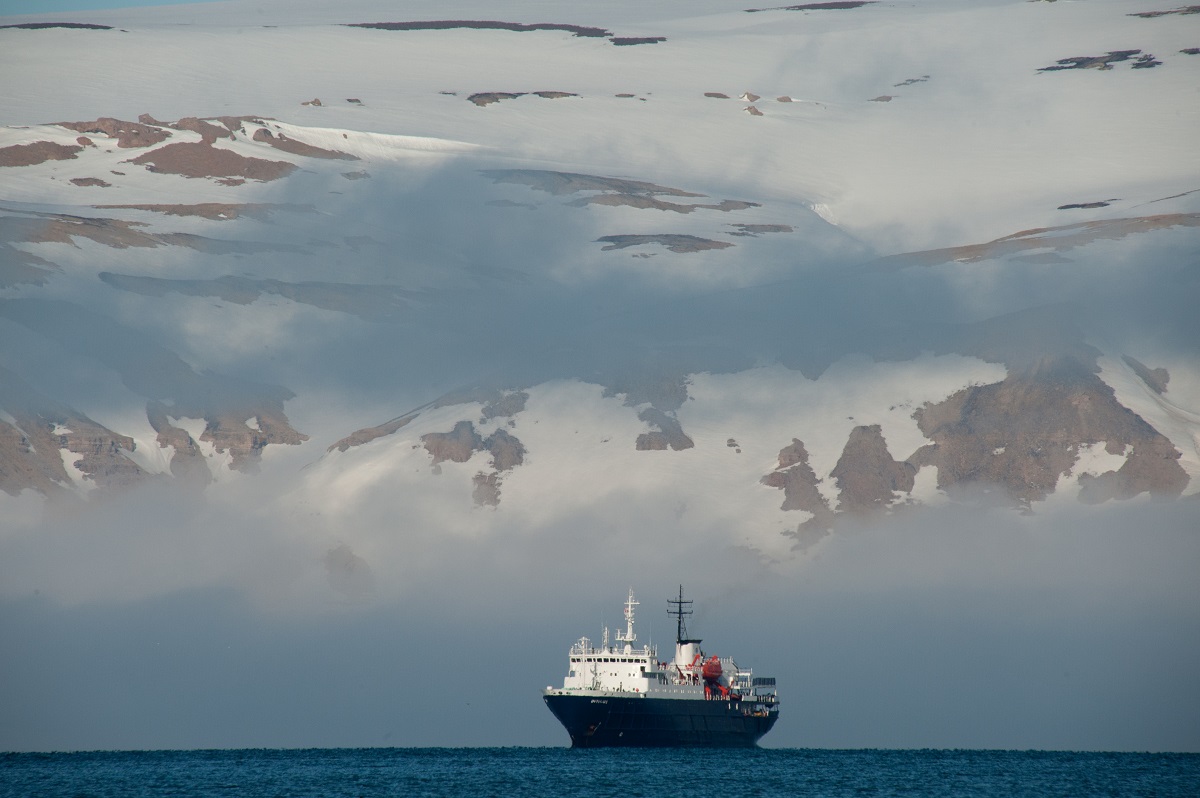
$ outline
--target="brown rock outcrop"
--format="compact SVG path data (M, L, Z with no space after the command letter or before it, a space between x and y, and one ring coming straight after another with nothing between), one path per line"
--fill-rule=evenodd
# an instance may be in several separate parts
M170 131L158 126L120 120L108 117L103 117L91 122L59 122L58 126L67 128L81 133L106 136L111 139L116 138L118 148L141 148L155 145L171 137Z
M357 156L339 151L326 149L292 139L281 133L275 134L265 128L259 128L252 136L253 140L262 143L266 143L275 148L288 153L308 157L327 159L350 160L360 160Z
M1151 369L1136 359L1124 354L1122 358L1146 385L1160 395L1166 392L1170 377L1168 371L1164 368Z
M243 156L230 150L218 148L206 142L179 142L154 149L135 158L129 162L145 166L152 172L176 174L191 178L238 178L269 182L286 176L297 169L296 165L283 161L275 161Z
M939 487L945 489L957 484L991 483L1003 486L1011 498L1024 505L1044 499L1055 487L1060 477L1072 471L1082 445L1104 443L1112 454L1133 447L1119 475L1088 486L1084 500L1102 500L1108 496L1127 497L1144 491L1163 496L1179 496L1189 479L1178 462L1181 453L1143 419L1117 402L1113 391L1084 363L1070 356L1043 360L1025 371L1011 373L1000 383L967 388L936 404L927 404L913 414L922 432L935 443L920 448L909 460L914 466L936 465Z
M27 144L21 144L0 148L0 167L18 167L35 165L52 160L67 160L77 158L77 154L85 148L81 145L66 145L48 141L39 141Z
M501 429L495 431L485 439L481 438L470 421L458 421L450 433L428 433L421 438L426 450L432 457L432 463L435 467L442 461L465 462L477 451L488 451L492 454L491 473L480 471L473 478L473 499L477 505L499 505L503 472L509 471L524 462L525 449L520 440Z
M856 426L852 431L840 458L831 473L839 488L839 511L860 514L880 513L893 503L896 492L909 493L913 488L916 469L913 465L895 461L889 453L880 425Z
M810 545L826 535L833 524L835 515L817 488L818 478L808 462L808 454L802 441L794 438L791 443L779 451L777 469L761 478L760 484L785 491L781 511L804 510L813 516L799 525L795 533L802 547Z
M684 433L678 420L674 417L656 408L652 407L643 410L638 414L639 419L658 429L640 434L636 441L636 450L640 451L655 450L665 450L669 448L675 451L685 450L695 447L692 439Z

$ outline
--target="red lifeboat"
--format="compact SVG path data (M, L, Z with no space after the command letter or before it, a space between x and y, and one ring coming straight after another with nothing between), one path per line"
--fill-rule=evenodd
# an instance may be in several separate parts
M720 679L723 671L720 662L716 656L712 656L702 663L701 673L704 680L708 682L714 682Z

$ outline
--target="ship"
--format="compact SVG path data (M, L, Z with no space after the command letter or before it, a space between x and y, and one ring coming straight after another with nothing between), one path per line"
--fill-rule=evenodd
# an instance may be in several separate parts
M654 644L635 648L634 617L638 603L631 588L624 606L625 629L617 632L611 645L607 626L597 647L585 636L569 648L568 670L561 689L549 685L543 692L546 705L567 730L574 748L613 747L753 747L774 726L780 714L775 677L757 676L728 657L707 656L701 647L702 640L688 636L685 620L691 613L692 600L685 600L681 584L678 598L668 599L669 615L676 620L675 651L672 660L660 660Z

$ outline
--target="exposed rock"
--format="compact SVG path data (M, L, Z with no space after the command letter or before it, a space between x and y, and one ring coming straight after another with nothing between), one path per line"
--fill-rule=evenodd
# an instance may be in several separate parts
M750 105L743 109L743 110L753 116L761 116L765 115L754 105Z
M428 21L357 23L350 23L345 26L396 31L446 30L455 29L500 30L519 32L540 31L567 31L578 37L602 38L612 36L610 31L600 28L557 23L535 23L527 24L496 21L462 20L438 20Z
M1183 15L1200 14L1200 5L1190 5L1171 10L1160 11L1138 12L1126 14L1130 16L1144 18L1155 18L1170 15Z
M671 449L677 451L689 449L695 447L692 439L684 433L678 420L674 417L656 408L652 407L642 410L638 415L639 419L657 429L647 433L643 433L638 436L635 447L638 451Z
M870 102L876 102L885 103L890 102L895 98L890 95L881 95L871 99Z
M68 145L47 141L40 141L27 144L21 144L0 148L0 167L18 167L35 165L52 160L62 160L75 159L84 147Z
M600 194L575 200L567 204L574 207L585 207L589 205L619 206L677 212L683 214L688 214L696 210L709 210L728 212L760 207L759 203L727 199L715 204L698 204L674 203L644 194L633 194L614 193L610 194Z
M732 225L743 235L754 236L771 233L790 233L794 231L792 226L784 224L736 224Z
M432 466L447 460L460 463L468 461L473 453L483 448L483 440L476 432L473 423L464 420L456 423L452 431L447 433L426 433L421 439L427 452L432 456Z
M521 169L505 170L481 170L481 173L489 177L496 183L509 183L525 185L532 189L558 195L587 191L608 192L631 195L662 195L684 197L701 197L706 196L646 182L618 178L543 170Z
M719 92L705 92L704 97L723 99L730 99L729 95Z
M174 451L169 465L173 477L183 484L200 489L207 487L212 482L212 474L198 445L187 431L170 423L166 406L160 402L152 400L147 403L147 419L157 434L156 440L160 448L172 447Z
M490 473L478 472L473 478L473 486L472 497L476 505L498 506L500 501L500 475L495 472Z
M234 139L234 131L225 125L216 125L208 121L193 117L187 117L179 120L171 126L180 130L195 132L201 135L204 142L211 144L220 138Z
M33 23L23 23L7 25L0 25L0 29L16 29L35 30L54 29L52 28L83 30L113 30L113 27L99 24L87 23L63 22L35 22Z
M616 46L626 46L648 44L655 44L667 41L667 37L663 36L652 36L648 37L613 37L608 40Z
M1039 72L1085 69L1112 70L1113 64L1129 60L1134 56L1143 52L1139 49L1111 51L1101 56L1090 56L1070 57L1056 61L1056 65L1040 68ZM1146 54L1139 57L1131 66L1135 68L1146 68L1161 65L1160 61L1155 60L1153 55Z
M524 93L494 92L482 92L472 94L466 98L467 100L481 107L504 100L515 99L526 94Z
M140 210L178 217L197 217L215 221L224 221L247 217L260 221L267 221L273 211L313 213L315 209L311 205L260 203L198 203L194 204L104 204L91 206L98 209L121 209Z
M1116 240L1132 234L1180 226L1192 227L1200 226L1200 213L1178 213L1126 218L1098 220L1048 228L1039 228L1023 231L985 243L888 256L877 260L874 265L876 269L894 268L899 269L911 266L925 266L951 262L968 263L1011 256L1035 249L1051 249L1062 252L1100 240Z
M357 180L370 178L371 176L366 170L359 170L357 171L341 173L341 176L349 180Z
M868 4L873 4L877 0L834 0L830 2L819 2L779 7L748 9L744 10L749 13L779 10L792 11L823 10L845 10L859 8Z
M314 98L314 99L307 101L300 102L302 106L312 106L321 107L323 102L318 98Z
M262 143L266 143L275 148L288 153L308 157L328 159L353 160L360 160L357 156L339 151L326 149L289 138L280 132L277 136L265 128L259 128L253 135L253 140Z
M688 398L688 377L680 370L664 370L650 366L607 377L603 380L606 386L603 393L604 397L614 397L624 393L624 406L633 407L648 403L660 411L670 412L678 410Z
M1168 371L1164 368L1151 369L1129 355L1123 355L1122 359L1150 388L1160 395L1166 392L1169 376Z
M659 244L676 253L692 253L708 250L729 248L733 243L716 241L695 236L682 234L629 234L603 236L595 240L599 243L606 243L602 251L616 250L650 244Z
M916 466L933 465L938 468L938 486L944 489L960 483L991 483L1003 486L1011 498L1024 505L1044 499L1055 487L1061 477L1071 473L1082 445L1105 443L1111 453L1132 450L1121 470L1120 487L1111 494L1127 497L1130 490L1147 490L1155 495L1179 496L1189 480L1179 463L1180 453L1143 419L1118 403L1113 392L1090 368L1075 358L1062 357L1043 361L1023 373L1011 373L1001 383L967 388L936 404L927 404L913 414L922 432L935 443L918 449L908 460ZM1109 491L1093 485L1087 495L1092 498Z
M257 469L261 452L269 444L298 445L307 440L308 436L293 429L280 407L275 407L270 403L264 402L256 407L243 410L239 412L209 413L206 417L206 427L199 440L206 442L211 442L218 453L228 452L231 458L230 469L253 473ZM253 428L246 422L251 419L255 420L257 428ZM179 413L183 417L191 417L186 413Z
M170 131L158 126L120 120L108 117L102 117L94 121L86 122L61 122L57 125L82 133L91 134L100 134L117 139L117 148L141 148L155 145L171 137Z
M863 514L880 513L894 502L896 492L910 493L913 487L916 468L910 464L895 461L889 453L880 425L856 426L852 431L839 460L831 473L839 488L839 511L848 513Z
M482 410L482 416L486 419L501 417L511 417L523 411L529 396L525 391L516 391L496 396L489 400Z
M58 496L74 484L64 465L64 459L82 474L82 479L104 490L124 489L145 480L149 475L125 454L134 450L134 440L108 429L75 410L55 402L36 391L17 374L0 368L0 407L16 424L0 419L0 489L14 496L28 488L47 496ZM63 450L75 456L63 455Z
M1094 209L1104 207L1108 207L1113 200L1111 199L1106 201L1096 201L1080 203L1071 203L1058 206L1056 210L1087 209Z
M111 187L111 184L99 178L91 177L79 177L77 178L73 178L69 181L74 185L82 187Z
M482 442L482 448L492 454L492 467L498 472L510 470L524 462L525 449L521 441L502 429L498 429Z
M781 511L804 510L813 516L799 525L795 533L803 549L828 534L834 522L834 514L817 488L818 480L808 461L808 453L800 439L793 439L791 444L779 450L777 469L761 478L760 484L785 491Z
M361 429L354 432L328 447L327 452L331 452L335 449L341 452L346 452L350 447L362 445L378 438L390 435L407 425L415 418L417 414L413 413L389 421L377 426Z
M432 465L436 466L443 461L467 462L476 451L487 451L491 453L492 473L480 472L474 476L473 500L479 505L498 505L502 480L501 474L523 463L525 451L523 444L515 437L503 430L497 430L485 439L480 438L471 422L463 420L456 423L452 431L448 433L429 433L420 437L426 450L432 457Z
M210 178L219 177L257 180L267 182L282 178L296 170L296 165L283 161L273 161L243 156L229 150L218 148L204 142L179 142L161 147L134 158L129 162L146 166L151 172L176 174L191 178Z
M546 99L558 99L579 96L574 93L559 91L544 91L524 92L483 92L471 94L467 100L481 107L504 100L514 99L531 94Z

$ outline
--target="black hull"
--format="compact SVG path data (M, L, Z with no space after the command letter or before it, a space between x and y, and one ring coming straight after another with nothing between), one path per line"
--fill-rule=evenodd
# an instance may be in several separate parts
M573 747L754 747L759 739L771 729L778 717L776 712L756 715L752 713L753 703L721 700L687 700L655 698L549 694L544 696L547 706L569 732Z

